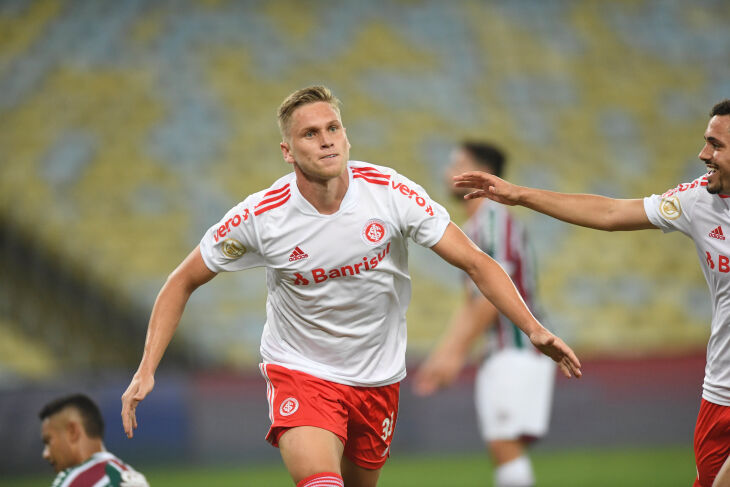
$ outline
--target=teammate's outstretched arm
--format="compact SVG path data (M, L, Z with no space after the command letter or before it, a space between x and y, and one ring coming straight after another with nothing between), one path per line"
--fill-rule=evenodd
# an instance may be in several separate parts
M484 197L500 203L510 205L520 205L548 215L566 222L596 229L609 231L651 229L657 228L649 220L645 212L642 199L615 199L597 195L560 193L515 185L486 172L472 171L453 177L455 186L463 188L472 188L476 190L464 196L468 199Z
M135 410L137 406L154 387L154 374L170 341L178 325L186 304L193 291L203 284L211 280L216 274L208 269L202 258L199 247L196 247L170 275L160 291L155 301L148 326L143 356L139 366L122 398L122 409L121 413L124 430L129 438L133 438L133 431L137 426Z
M580 362L573 351L559 338L543 327L534 317L522 299L510 278L500 265L476 246L455 224L449 223L443 237L431 249L449 263L464 270L475 283L485 297L502 313L522 330L536 347L559 364L560 368L567 377L582 375Z

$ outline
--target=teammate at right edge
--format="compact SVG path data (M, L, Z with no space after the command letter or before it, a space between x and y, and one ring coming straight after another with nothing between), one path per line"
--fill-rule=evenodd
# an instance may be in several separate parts
M456 187L476 189L464 197L469 199L483 197L508 205L520 205L573 224L606 231L651 229L658 228L665 232L678 230L694 240L703 273L709 286L713 303L713 313L700 409L695 428L694 447L698 475L693 487L730 487L730 240L725 240L723 228L730 229L730 99L726 99L713 106L704 136L705 143L698 157L704 162L709 172L690 183L681 184L661 195L653 195L640 199L615 199L589 194L568 194L517 186L485 172L468 172L454 177Z

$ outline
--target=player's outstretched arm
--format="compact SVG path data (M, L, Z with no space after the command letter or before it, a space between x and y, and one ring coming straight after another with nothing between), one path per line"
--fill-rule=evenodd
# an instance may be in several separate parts
M580 362L574 352L559 338L543 327L535 318L529 310L509 277L499 264L483 252L454 224L450 223L441 239L432 249L445 260L467 272L485 297L502 313L520 328L537 348L557 362L566 377L582 375Z
M414 392L419 395L429 395L441 388L449 385L455 380L465 363L469 352L473 344L486 328L496 320L498 312L494 306L482 296L471 296L466 289L466 299L453 316L447 329L434 349L419 367L414 378Z
M187 302L193 291L213 278L216 274L208 269L203 260L199 247L196 247L170 275L157 296L149 322L142 360L127 389L122 396L122 409L121 413L124 430L129 439L133 437L133 430L137 428L136 407L154 388L154 374L177 327Z
M652 229L656 228L649 220L645 212L642 199L614 199L598 195L561 193L514 185L494 175L478 171L472 171L454 177L454 185L463 188L471 188L475 190L465 196L466 199L485 197L506 205L520 205L573 224L606 231Z

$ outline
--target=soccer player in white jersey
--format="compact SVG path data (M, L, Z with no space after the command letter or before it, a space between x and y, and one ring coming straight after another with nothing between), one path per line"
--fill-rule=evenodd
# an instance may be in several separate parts
M430 199L424 189L391 169L349 159L350 146L340 115L339 102L326 87L317 86L295 91L278 107L282 158L294 168L269 188L247 197L207 231L198 245L169 277L153 306L142 361L122 399L122 422L129 438L137 425L135 407L153 388L155 371L174 332L190 293L220 272L263 266L267 268L267 318L261 341L261 371L266 380L271 424L267 440L279 448L286 467L297 486L350 486L375 486L382 466L387 459L397 415L399 383L405 376L406 310L410 297L407 238L430 248L447 261L467 271L480 290L569 375L580 375L580 365L572 350L535 320L507 275L498 264L477 248L450 220L444 208Z
M554 363L534 348L525 334L495 308L473 285L471 281L465 279L465 299L452 318L450 325L434 350L426 359L416 375L415 392L425 396L452 383L463 366L471 347L486 330L486 352L476 377L475 388L475 404L481 433L495 467L494 480L497 487L528 487L535 484L535 477L527 451L528 445L545 434L548 427L555 373ZM462 199L468 191L453 186L451 177L466 172L479 170L501 176L506 160L504 153L493 144L467 140L452 152L450 165L447 171L448 183L454 195L461 199L469 219L463 227L469 238L503 267L513 281L528 307L535 312L536 282L534 256L524 227L505 206L486 199Z
M80 393L55 399L45 405L40 412L42 441L44 445L43 458L48 461L57 473L51 487L149 487L145 477L110 452L106 451L103 444L104 422L98 406L87 396Z
M713 313L700 409L695 429L694 448L698 474L694 487L730 486L730 468L727 464L730 452L730 239L726 239L725 232L730 226L730 122L730 100L723 100L712 108L708 124L704 134L705 143L699 155L708 170L707 174L689 183L684 183L660 195L654 195L641 199L614 199L588 194L567 194L517 186L484 172L469 172L453 178L458 187L477 189L465 198L486 197L498 202L510 205L521 205L573 224L608 231L624 230L659 229L665 232L678 230L694 240L701 267L708 284L713 302Z

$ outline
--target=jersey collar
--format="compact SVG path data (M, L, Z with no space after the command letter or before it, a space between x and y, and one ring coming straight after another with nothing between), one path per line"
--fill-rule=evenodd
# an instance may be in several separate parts
M346 169L348 176L348 188L337 212L330 214L322 214L305 198L301 194L298 188L296 180L296 175L292 172L293 179L290 185L290 190L292 197L296 202L298 208L307 215L316 216L322 218L330 218L335 217L354 206L356 203L358 192L358 188L353 183L353 176L350 165L350 161L348 161Z

